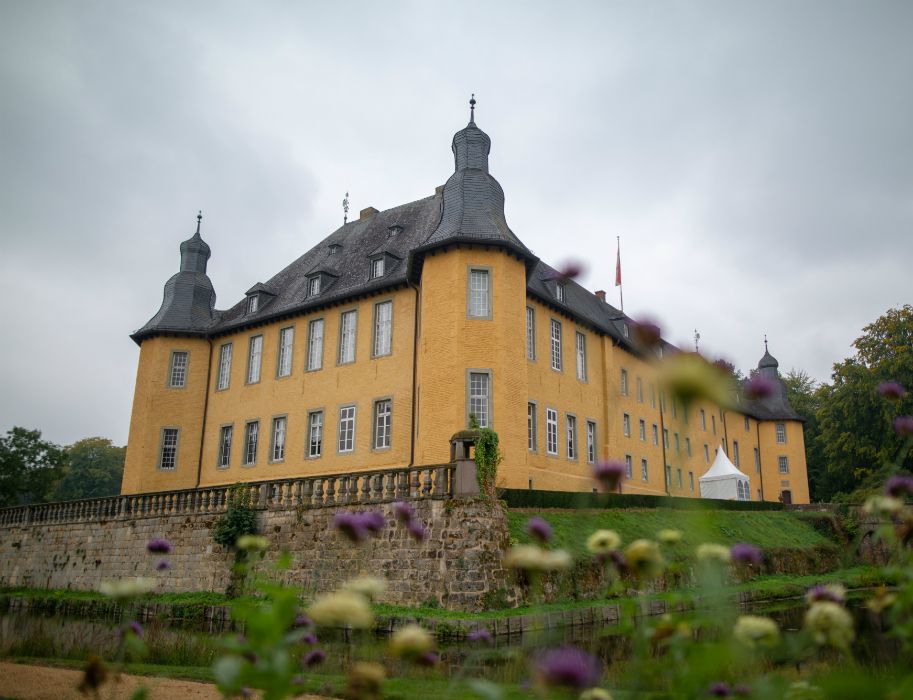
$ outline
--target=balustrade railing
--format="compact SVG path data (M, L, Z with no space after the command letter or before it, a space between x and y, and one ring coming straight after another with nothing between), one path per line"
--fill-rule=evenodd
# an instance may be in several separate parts
M307 508L386 503L401 500L428 499L445 499L453 496L454 464L439 465L300 477L240 484L239 488L247 490L252 504L259 509ZM34 524L49 524L174 515L218 513L226 511L231 486L215 486L173 491L136 494L4 508L0 509L0 527Z

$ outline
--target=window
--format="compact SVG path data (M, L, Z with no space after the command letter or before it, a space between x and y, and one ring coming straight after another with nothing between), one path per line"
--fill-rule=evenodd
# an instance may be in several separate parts
M229 425L220 427L220 432L218 456L217 467L221 469L228 468L230 464L232 439L233 435L233 426Z
M655 447L659 444L659 440L658 425L654 423L652 426L652 442Z
M631 454L626 454L625 456L626 478L633 478L633 460Z
M789 474L789 464L787 456L778 456L778 468L780 474Z
M692 453L690 437L686 437L685 440L686 448L686 452L689 458L692 456Z
M682 471L680 468L676 470L676 481L678 489L683 489L683 478Z
M688 475L689 479L689 491L694 492L694 473L689 471Z
M712 427L712 431L715 436L716 434L716 419L715 421L716 416L715 415L711 415Z
M294 333L294 327L289 327L280 330L279 342L277 376L281 377L290 376L292 368L292 356Z
M668 450L670 446L669 441L669 433L668 429L663 428L663 445L666 450Z
M263 335L256 335L249 338L249 353L248 360L247 383L252 384L260 381L263 340Z
M566 284L559 282L556 285L556 297L558 301L562 303L566 301Z
M700 409L700 425L701 429L706 431L706 416L704 408Z
M340 321L340 335L338 357L338 364L342 364L354 362L355 358L355 352L357 317L357 311L351 310L341 314Z
M744 416L744 430L749 432L750 428L750 420L748 416Z
M557 435L558 431L557 426L557 411L546 408L546 415L547 439L546 450L547 454L557 455L557 446L558 442Z
M284 461L286 440L287 424L287 417L273 417L272 426L270 457L270 462L280 462Z
M372 261L372 278L379 278L383 276L385 272L385 262L384 258L379 258Z
M323 428L324 424L322 411L314 411L309 413L308 434L308 441L307 456L310 458L319 458L322 454Z
M787 440L786 439L786 428L784 423L776 423L776 440L777 444L785 444Z
M485 269L470 269L469 276L469 285L468 316L471 318L482 318L487 319L491 318L491 305L490 272Z
M677 417L677 406L678 400L674 397L673 396L671 410L673 418Z
M324 319L316 319L309 322L308 340L307 371L318 370L322 368L323 345L324 331Z
M355 418L356 406L346 406L339 409L338 444L337 448L339 453L352 452L354 448Z
M576 367L577 379L583 381L587 380L586 342L585 335L580 332L576 332Z
M710 461L709 446L705 443L703 447L704 447L704 451L705 461L707 463L711 462Z
M391 444L392 420L392 401L388 399L378 401L374 403L374 450L390 448Z
M639 423L639 437L641 441L646 441L646 424L644 420L640 418Z
M627 396L629 392L628 381L628 373L626 369L621 369L620 374L620 392L622 396Z
M733 441L733 460L734 466L739 467L740 465L740 460L739 445L738 441Z
M648 462L646 458L641 458L641 477L643 481L648 481Z
M737 491L737 500L742 501L740 500L744 500L743 495L743 487L741 479L736 481Z
M676 453L680 453L681 452L680 443L680 436L678 432L674 433L674 437L675 449Z
M258 305L259 299L258 295L254 294L254 295L248 297L247 304L247 313L251 314L255 313L258 309Z
M374 338L373 345L375 357L388 355L391 353L392 341L392 317L393 305L392 300L380 303L374 305Z
M672 469L670 465L666 465L664 470L665 474L665 483L667 490L671 489L672 483Z
M245 433L244 460L243 465L252 465L256 463L259 433L259 421L250 421L246 424Z
M657 407L655 386L651 382L650 389L651 407L655 409Z
M754 450L754 458L756 473L760 473L761 468L759 448L755 447Z
M223 390L229 387L232 353L232 343L224 343L220 349L219 368L217 382L217 390Z
M567 455L568 460L577 460L577 422L575 416L567 415L566 420Z
M623 416L623 433L625 437L631 437L631 431L630 416L626 412Z
M529 402L528 405L528 449L531 451L537 451L537 407L535 403Z
M636 395L638 403L644 403L643 387L643 383L641 378L637 376L636 381Z
M490 427L490 375L486 372L470 372L469 379L468 412L470 416L474 416L480 428L485 428Z
M593 464L596 460L596 424L592 421L587 421L586 425L587 431L587 462Z
M553 370L561 371L562 367L561 348L561 340L562 332L561 323L555 319L551 319L551 366Z
M526 344L527 358L530 360L536 360L535 347L535 313L533 307L526 307Z
M629 338L630 336L630 330L629 325L625 322L622 323L622 328L623 334L625 338Z
M184 351L176 351L171 353L171 363L168 386L171 388L183 388L186 383L186 377L188 361L188 352Z
M159 465L159 470L175 470L176 464L179 430L176 428L162 428L161 439Z
M319 294L321 290L321 279L319 275L314 277L310 278L308 288L308 296L315 296Z

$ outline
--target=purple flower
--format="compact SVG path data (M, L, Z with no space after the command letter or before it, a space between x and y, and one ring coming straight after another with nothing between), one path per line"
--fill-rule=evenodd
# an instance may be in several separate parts
M652 347L658 344L661 339L661 329L659 325L651 320L647 319L642 319L633 323L633 332L635 340L642 345Z
M715 682L708 689L708 694L714 697L726 698L732 696L732 691L729 685L723 682Z
M406 524L412 521L415 515L412 506L406 502L400 501L394 503L392 507L397 519L401 522Z
M358 513L341 512L334 515L333 527L338 530L347 537L354 543L359 543L366 537L367 532L361 517Z
M492 643L492 636L489 630L485 628L478 628L473 630L467 635L467 639L472 642L479 642Z
M433 667L439 662L439 655L433 651L426 651L415 658L415 663L422 666Z
M313 667L325 661L326 657L325 652L319 649L314 649L306 654L303 658L302 662L305 667Z
M134 620L130 622L121 629L120 633L121 639L129 634L132 634L139 638L143 638L144 631L140 623Z
M749 379L744 385L743 390L747 399L763 399L773 395L778 390L778 385L776 381L764 375L758 374Z
M880 383L877 388L877 393L883 397L892 400L902 400L906 394L905 388L898 382L892 380Z
M593 476L602 486L607 491L614 491L618 488L625 476L627 470L626 465L623 461L617 460L610 460L606 461L600 461L595 464L593 470Z
M163 559L157 563L156 568L157 571L163 571L167 570L171 568L170 561Z
M739 684L733 687L733 692L736 696L745 697L750 696L751 692L750 688L744 684Z
M902 437L906 437L913 436L913 416L909 415L904 416L899 416L894 419L893 424L894 429L897 434Z
M543 544L551 540L553 532L550 524L545 520L539 517L533 517L528 520L525 529L528 534Z
M806 600L809 604L823 601L844 604L844 597L842 587L831 585L821 585L819 584L808 590L806 594Z
M370 511L359 514L363 524L363 525L366 530L373 533L379 533L383 528L385 524L385 518L380 512L374 511Z
M734 562L751 565L760 566L763 561L763 557L761 549L753 545L745 543L737 543L730 550L731 557Z
M306 614L302 613L298 613L295 618L292 625L294 628L309 627L313 626L313 622Z
M422 522L418 520L412 520L406 524L406 529L413 538L418 541L423 541L427 536L427 532Z
M602 672L601 664L597 659L579 649L572 647L565 647L547 651L539 656L536 663L538 673L545 684L552 686L567 686L581 690L598 685Z
M149 541L146 546L148 552L158 554L170 554L173 548L170 542L163 538L154 538Z
M616 551L611 551L608 555L608 559L613 564L620 575L624 575L628 573L629 569L628 565L623 553Z
M566 261L557 269L546 274L546 279L563 283L576 278L582 274L584 268L582 264L575 261Z
M887 481L885 489L886 494L893 497L901 497L908 494L913 495L913 477L906 475L894 475Z
M302 641L310 646L314 646L317 642L317 637L313 633L309 633L303 637Z

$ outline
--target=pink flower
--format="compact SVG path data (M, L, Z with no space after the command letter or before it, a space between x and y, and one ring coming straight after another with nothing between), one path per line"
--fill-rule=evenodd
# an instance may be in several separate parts
M170 554L173 548L170 542L163 538L154 538L149 541L146 546L148 552L159 554Z
M593 476L602 486L605 490L610 492L614 491L618 488L625 476L627 468L625 462L618 460L610 460L606 461L600 461L595 464L593 468Z
M575 647L565 647L547 651L539 656L536 663L536 668L540 677L547 686L565 686L581 690L597 686L602 674L602 668L600 662L594 657Z
M757 374L749 379L744 385L743 390L747 399L764 399L774 394L778 387L776 381L761 374Z
M906 394L905 388L898 382L892 380L886 381L878 385L877 392L882 397L892 400L902 400Z
M897 434L902 437L906 437L913 436L913 416L909 415L899 416L894 419L893 424L894 429Z
M545 520L539 517L533 517L528 520L526 524L526 531L529 535L543 543L548 542L551 538L553 533L550 524Z

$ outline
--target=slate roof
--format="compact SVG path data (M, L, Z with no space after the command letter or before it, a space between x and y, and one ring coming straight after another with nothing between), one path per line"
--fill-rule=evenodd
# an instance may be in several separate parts
M757 371L775 382L776 388L772 395L761 399L751 399L741 398L739 405L741 411L759 420L792 420L804 422L806 420L792 408L788 400L786 386L778 372L778 362L767 350L765 339L765 352L758 364Z

